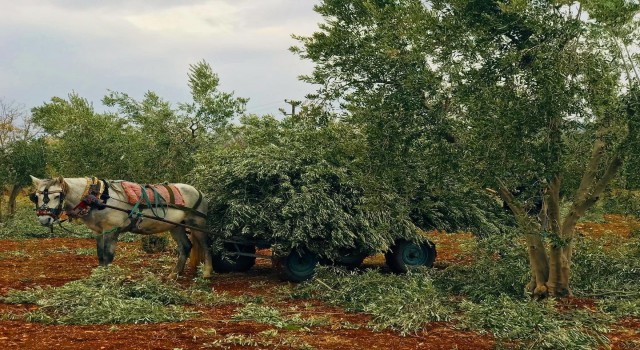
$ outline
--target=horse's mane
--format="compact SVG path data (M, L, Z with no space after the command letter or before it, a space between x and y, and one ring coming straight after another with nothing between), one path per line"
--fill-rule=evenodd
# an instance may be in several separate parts
M65 192L68 190L68 186L64 180L65 179L61 176L49 179L43 179L41 184L47 186L45 187L49 187L55 185L59 185Z

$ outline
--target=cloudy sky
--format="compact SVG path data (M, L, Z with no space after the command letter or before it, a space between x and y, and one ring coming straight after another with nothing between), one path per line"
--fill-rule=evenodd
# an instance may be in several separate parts
M110 90L124 92L139 99L149 89L173 103L189 101L187 75L189 64L206 60L220 77L222 91L234 91L237 96L250 98L247 111L260 114L277 113L279 107L286 107L283 99L301 99L314 88L297 80L298 75L310 73L312 65L289 52L288 48L296 43L291 34L307 35L317 30L321 17L312 11L317 0L21 0L0 0L0 99L21 104L28 108L43 104L54 96L65 97L73 91L92 102L97 110L102 110L101 98Z

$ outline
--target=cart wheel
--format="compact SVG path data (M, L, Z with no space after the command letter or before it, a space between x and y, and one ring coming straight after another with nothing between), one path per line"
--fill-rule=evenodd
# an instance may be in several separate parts
M431 267L433 264L437 255L434 243L429 241L422 243L417 243L405 240L398 240L385 255L385 259L387 264L392 271L398 273L405 273L413 267L420 266L424 266Z
M273 259L273 264L275 268L279 270L279 274L282 279L294 282L301 282L312 278L315 272L315 269L318 263L318 259L316 255L305 249L301 251L294 250L286 256Z
M255 265L256 257L252 256L239 255L233 254L237 252L251 254L256 254L256 247L252 245L244 245L233 243L224 243L224 252L220 254L213 254L213 267L214 271L219 273L238 272L245 272Z
M368 255L361 252L356 251L352 251L343 255L336 259L334 263L339 266L343 266L347 269L352 270L357 268L361 266L364 260Z

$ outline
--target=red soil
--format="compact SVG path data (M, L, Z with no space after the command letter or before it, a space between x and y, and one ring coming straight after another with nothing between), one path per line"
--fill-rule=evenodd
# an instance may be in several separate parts
M265 336L258 333L274 328L269 325L246 321L232 321L231 317L238 306L234 305L197 309L203 313L197 318L178 323L110 325L88 325L76 326L39 324L10 319L11 315L17 316L36 309L36 305L13 305L0 303L0 314L9 319L0 321L0 349L198 349L225 346L230 349L243 348L296 348L283 345L281 341L273 341L271 345L262 342L256 347L214 343L223 341L229 335L241 335L261 341ZM375 332L365 327L370 319L368 315L348 313L317 301L279 301L277 307L286 307L304 303L311 304L310 314L329 317L330 325L295 331L278 330L277 339L294 339L293 344L307 344L316 349L442 349L450 349L455 345L459 349L491 349L493 344L491 337L457 330L449 323L431 323L423 331L416 335L402 336L392 331ZM97 264L97 258L93 255L77 255L77 249L94 249L95 241L88 239L51 238L19 241L2 241L0 245L0 294L5 295L9 289L23 289L36 286L59 286L71 281L89 276L91 271ZM279 280L267 260L258 260L258 264L245 274L216 274L211 283L214 292L226 292L237 295L246 294L269 297L275 290L288 284ZM129 268L147 266L164 274L171 267L162 265L157 261L162 254L146 254L141 251L139 243L119 243L115 264ZM374 265L384 257L372 257L365 264ZM189 278L183 278L182 283L190 283ZM354 327L344 327L347 323Z
M197 309L203 313L194 319L179 323L65 326L31 323L20 320L11 320L11 315L20 315L38 308L34 305L0 305L0 331L0 349L194 349L226 347L230 349L251 348L296 348L279 342L267 343L244 347L224 342L228 337L242 335L260 341L266 336L259 333L274 328L268 325L246 321L239 322L230 319L238 305L231 305ZM348 313L317 301L277 301L278 307L308 305L302 309L316 316L330 317L330 326L312 327L308 330L279 330L275 339L293 339L293 344L307 344L317 349L493 349L494 343L490 336L457 330L451 323L434 322L427 325L423 331L415 335L403 336L391 331L375 332L365 327L369 320L368 315ZM88 239L52 238L17 241L0 241L0 295L5 295L9 289L23 289L36 286L59 286L74 280L87 277L97 264L96 255L81 255L78 250L95 249L95 241ZM248 294L268 298L288 283L279 281L267 260L258 260L258 264L245 274L216 274L210 283L214 292L227 292L234 295ZM471 234L450 234L433 232L428 235L437 244L438 260L436 267L469 262L474 255L460 246L472 241ZM119 243L115 264L128 268L145 267L162 274L167 273L175 260L159 260L163 254L146 254L141 251L140 243ZM636 222L619 216L607 216L606 224L580 224L579 228L586 236L597 237L610 233L621 237L628 237ZM618 324L609 336L614 349L631 349L640 344L640 320L630 318ZM593 299L575 299L566 300L564 307L596 308ZM367 259L364 264L371 266L384 265L384 256L375 256ZM189 278L183 278L182 283L190 283ZM344 324L355 325L348 328Z

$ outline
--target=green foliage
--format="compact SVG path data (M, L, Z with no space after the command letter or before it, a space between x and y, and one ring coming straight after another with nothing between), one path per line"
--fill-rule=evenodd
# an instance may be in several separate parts
M41 139L33 139L29 140L20 140L13 142L5 149L0 149L0 164L3 164L0 174L0 185L16 185L22 187L28 186L31 182L29 175L37 176L42 176L45 174L46 160L48 156L47 146L45 140Z
M26 198L21 196L17 198L16 214L12 217L3 222L0 222L0 239L19 239L36 238L59 237L92 237L92 232L85 225L65 223L63 227L70 232L61 229L56 225L52 234L49 228L42 226L38 221L34 211L34 205Z
M463 214L464 209L459 209L460 200L470 191L464 190L464 168L459 162L461 154L453 133L456 123L443 117L443 104L433 103L431 94L438 94L435 90L441 79L431 69L426 58L433 50L434 39L429 32L429 9L418 0L382 1L346 1L326 0L314 9L326 19L319 31L308 37L296 37L303 46L290 49L302 57L315 63L314 72L302 79L319 86L316 98L317 103L334 102L341 105L341 120L361 133L366 156L361 159L361 165L367 176L362 179L363 185L370 191L394 195L390 200L399 202L426 226L435 225L451 228L466 227L476 219L476 213ZM449 211L461 210L454 217L449 215ZM430 206L431 199L438 203Z
M616 193L609 196L603 200L603 210L607 213L626 215L632 215L640 218L640 193L631 191L620 191Z
M131 180L150 183L164 181L185 182L185 177L193 168L193 155L199 147L206 146L205 137L243 111L247 100L217 90L218 78L205 61L192 66L189 76L189 84L192 89L194 102L190 104L180 104L177 109L150 90L139 101L122 92L111 92L103 98L104 106L113 107L115 112L97 113L90 102L74 93L70 94L67 99L53 97L51 101L33 109L33 121L44 130L51 150L47 157L50 173L73 177L92 175L106 178Z
M640 286L638 282L640 278L640 243L637 238L627 241L621 241L616 237L607 237L600 239L579 239L576 243L576 248L572 259L574 263L572 274L572 281L575 295L595 296L611 298L616 298L627 295L636 296L640 295Z
M142 249L147 253L156 253L165 251L167 247L168 243L168 238L163 235L148 235L143 237L141 241L142 243Z
M277 242L280 248L286 251L294 248L305 247L316 253L329 257L336 257L342 248L358 248L366 252L384 251L397 238L419 239L399 199L391 192L368 194L361 184L366 174L355 166L361 159L360 134L342 123L332 123L324 127L315 127L290 119L279 121L273 118L249 117L242 119L243 125L229 129L230 134L223 145L201 150L193 176L198 187L209 195L210 202L209 221L210 227L218 228L224 236L242 235L246 237L264 239Z
M267 348L274 348L285 347L300 350L313 350L313 347L296 336L290 336L279 334L277 330L266 330L254 335L236 334L232 333L227 335L222 339L202 344L206 348L218 348L227 349L234 348L238 346L246 347Z
M620 299L605 299L598 302L599 309L603 312L614 316L615 317L620 319L633 317L640 318L640 292L636 291L635 295L628 297Z
M479 191L466 190L462 188L453 189L449 188L435 189L430 190L424 189L418 192L412 200L411 218L416 225L424 230L444 230L448 232L456 232L460 231L471 232L481 237L508 233L515 224L511 214L503 209L495 199L486 194Z
M524 288L528 281L529 267L526 252L521 243L517 243L517 236L512 234L504 236L492 236L478 240L476 244L471 247L467 248L476 255L476 259L470 264L453 265L441 271L436 271L433 275L435 285L441 290L465 297L474 302L480 302L484 300L497 298L503 295L514 297L520 297L524 295Z
M235 98L232 93L218 91L219 79L218 75L214 73L210 65L204 61L190 65L188 78L193 102L189 104L182 104L180 108L188 114L189 128L193 135L200 134L213 131L226 125L235 116L244 113L246 104L249 100L245 98Z
M143 273L139 279L135 279L126 271L114 266L106 268L96 268L89 278L70 282L60 287L52 287L28 289L23 291L11 290L1 300L6 303L31 303L39 306L38 310L24 316L27 321L61 324L107 324L130 323L149 323L182 321L199 314L180 305L195 303L210 305L233 302L234 299L197 290L182 290L177 284L163 282L150 273Z
M27 320L49 323L66 324L98 324L121 323L149 323L175 321L182 321L196 314L174 305L178 303L185 303L187 299L177 288L164 284L151 275L147 276L141 281L135 281L129 280L125 272L115 267L95 269L90 278L71 282L57 288L39 288L22 291L10 291L3 301L10 303L35 303L40 307L36 312L26 315Z
M542 302L517 300L506 296L502 296L496 299L491 299L476 303L464 301L459 305L463 313L460 319L462 327L482 332L489 330L495 337L498 343L498 347L528 349L572 349L596 349L608 343L607 338L601 334L609 331L605 325L610 321L591 312L582 310L570 311L559 311L555 300L547 300Z
M443 295L438 291L429 275L423 272L412 272L405 275L385 275L372 270L367 270L361 274L349 273L334 269L323 268L317 274L315 279L298 285L293 292L293 296L297 298L316 298L334 305L340 306L351 312L362 312L372 315L371 327L377 330L388 328L397 330L404 334L416 332L422 329L426 323L433 321L442 321L451 320L453 313L453 308Z
M329 325L329 319L325 317L303 317L301 313L294 309L283 315L282 311L276 308L270 306L260 305L250 303L235 312L231 319L238 321L242 321L251 320L260 323L268 324L280 328L287 330L292 330L307 329L312 327Z
M54 96L51 101L33 109L33 122L42 127L50 139L49 142L51 150L47 159L51 171L64 173L66 177L83 176L90 174L112 174L118 178L129 174L128 167L127 150L131 148L131 143L136 140L129 130L125 127L125 121L116 115L96 113L92 105L85 99L75 94L70 94L67 101Z

